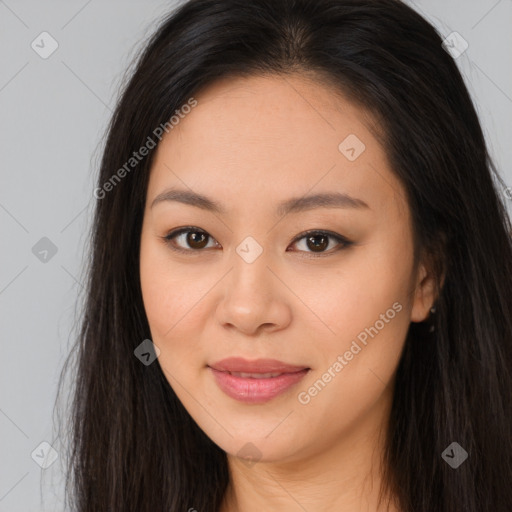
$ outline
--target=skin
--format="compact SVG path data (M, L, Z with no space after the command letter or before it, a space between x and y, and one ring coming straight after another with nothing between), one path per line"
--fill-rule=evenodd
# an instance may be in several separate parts
M231 477L221 512L274 510L318 512L336 509L351 512L387 510L378 506L384 426L389 416L395 374L410 322L425 321L433 302L433 279L422 262L414 267L411 217L403 189L389 165L386 154L371 128L372 116L329 87L300 75L222 79L194 95L199 103L160 141L151 170L141 237L140 272L143 299L153 341L160 350L158 363L181 402L203 431L227 453ZM246 404L230 398L219 389L207 365L231 355L248 359L271 358L312 369L298 384L265 404ZM370 208L321 208L277 217L276 205L285 199L335 190L365 201ZM224 206L228 212L221 215L174 201L161 201L151 208L153 199L171 187L202 193ZM336 374L331 367L363 330L372 326L397 302L403 307L355 356ZM187 243L186 233L173 242L190 253L175 253L163 239L172 229L192 225L210 235L203 250ZM348 238L354 244L343 249L334 238L319 252L305 239L293 240L308 229L328 230ZM365 144L365 150L352 162L337 147L351 133ZM250 235L264 251L254 262L248 264L235 250ZM298 393L306 391L330 369L334 378L305 405L298 400ZM249 442L258 449L252 464L237 454Z

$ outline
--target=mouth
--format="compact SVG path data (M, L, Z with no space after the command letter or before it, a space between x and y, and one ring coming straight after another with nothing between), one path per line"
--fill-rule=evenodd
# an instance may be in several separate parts
M226 372L230 374L237 377L248 378L260 379L265 378L272 378L277 377L284 374L284 373L279 372L271 373L256 373L234 372Z
M253 361L249 361L242 358L230 358L208 365L208 370L212 373L219 388L228 396L238 401L251 404L265 403L269 401L288 390L299 382L312 369L308 367L292 365L280 361L269 359L261 359Z

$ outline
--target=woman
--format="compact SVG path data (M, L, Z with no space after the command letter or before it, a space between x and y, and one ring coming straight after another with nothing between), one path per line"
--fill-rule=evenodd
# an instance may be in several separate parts
M149 41L121 95L108 132L98 181L85 311L77 347L78 371L73 402L69 500L77 511L284 511L503 512L512 510L512 296L511 226L503 205L502 182L489 157L479 121L461 75L434 28L410 8L396 0L192 0L172 12Z

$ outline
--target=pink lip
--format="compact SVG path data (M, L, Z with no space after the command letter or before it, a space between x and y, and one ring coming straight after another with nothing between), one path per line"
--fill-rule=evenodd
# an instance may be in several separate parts
M213 369L221 371L230 372L261 373L273 373L277 372L286 373L293 373L307 368L308 367L290 365L274 359L259 359L250 361L240 357L230 357L209 365Z
M298 382L310 371L308 367L291 365L272 359L262 359L251 361L240 358L228 358L212 364L209 367L220 389L231 398L247 403L264 403L279 395ZM233 375L229 372L258 373L282 373L277 377L260 378L242 377Z

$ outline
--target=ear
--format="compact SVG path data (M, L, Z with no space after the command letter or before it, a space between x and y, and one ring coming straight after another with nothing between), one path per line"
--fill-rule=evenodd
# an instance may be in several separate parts
M430 310L438 298L444 286L447 273L446 254L448 239L446 233L442 231L438 231L437 235L430 247L430 251L424 251L420 258L420 263L417 268L417 272L410 316L412 322L424 322L431 314Z
M421 322L427 319L430 314L430 309L433 305L435 301L435 279L432 273L428 272L424 264L419 266L413 298L411 313L411 322Z

